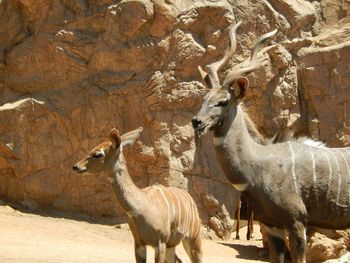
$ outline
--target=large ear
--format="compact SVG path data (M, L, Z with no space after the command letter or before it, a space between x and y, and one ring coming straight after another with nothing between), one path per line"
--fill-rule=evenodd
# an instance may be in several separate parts
M212 87L208 73L204 70L203 70L201 66L198 66L198 70L203 80L208 88L211 89Z
M246 96L246 92L248 88L249 84L249 82L247 78L243 76L240 76L235 79L232 85L229 89L232 96L237 100L241 100Z
M121 137L121 142L122 146L128 145L132 145L140 135L143 129L143 127L140 127L136 129L127 133L123 134Z
M114 148L115 148L115 150L119 148L121 143L121 138L119 132L116 128L113 128L110 133L110 139Z

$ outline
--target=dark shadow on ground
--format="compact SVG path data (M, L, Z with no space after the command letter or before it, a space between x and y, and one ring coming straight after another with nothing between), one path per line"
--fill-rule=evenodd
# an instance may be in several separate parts
M84 221L93 224L114 225L118 225L123 223L127 223L126 215L124 218L108 217L102 217L93 216L83 213L75 212L61 211L57 210L47 207L40 207L33 209L31 209L15 202L8 200L1 199L0 206L4 206L8 205L14 209L24 213L39 215L45 217L62 218L79 221Z
M250 260L258 260L262 261L269 262L269 259L268 250L267 250L263 248L252 245L246 244L248 245L238 244L230 244L222 242L219 242L219 244L227 246L237 251L238 253L237 258L240 258Z

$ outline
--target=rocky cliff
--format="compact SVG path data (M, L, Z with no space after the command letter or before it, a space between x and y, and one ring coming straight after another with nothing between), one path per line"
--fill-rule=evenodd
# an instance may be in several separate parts
M198 204L204 223L211 217L218 217L222 211L234 212L235 193L227 183L216 163L209 135L204 138L196 149L191 121L206 90L199 77L197 66L207 64L221 57L228 44L227 26L234 21L243 21L238 33L238 51L229 64L230 71L249 58L251 48L259 36L276 28L279 32L259 56L260 67L249 76L251 85L245 107L262 134L271 137L285 127L337 147L350 146L350 2L345 0L322 0L318 1L294 0L232 1L199 0L195 1L163 0L128 0L116 1L79 0L1 0L0 5L0 195L4 198L14 200L29 206L48 206L62 210L83 212L94 215L122 217L122 213L115 200L107 180L102 176L78 176L71 171L72 164L83 156L90 148L107 139L111 128L116 127L123 132L142 126L144 130L138 143L126 153L130 172L137 185L143 187L158 182L188 189Z

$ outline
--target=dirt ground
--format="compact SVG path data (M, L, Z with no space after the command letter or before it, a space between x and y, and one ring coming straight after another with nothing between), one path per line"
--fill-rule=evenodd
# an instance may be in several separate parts
M82 220L77 220L69 219L65 216L54 214L34 214L17 210L5 205L0 205L0 262L16 262L27 263L36 262L54 263L59 262L80 263L97 262L101 263L118 262L128 263L135 262L133 254L133 239L130 231L125 227L118 228L114 225L95 223ZM266 252L262 248L261 236L257 225L255 228L255 235L254 240L250 241L244 240L234 240L226 241L205 239L203 245L204 249L204 262L226 263L229 262L267 262L267 257ZM187 263L189 260L181 245L177 247L177 253L182 260ZM153 262L154 252L152 248L147 248L148 256L148 262ZM241 236L245 236L246 230L242 228Z

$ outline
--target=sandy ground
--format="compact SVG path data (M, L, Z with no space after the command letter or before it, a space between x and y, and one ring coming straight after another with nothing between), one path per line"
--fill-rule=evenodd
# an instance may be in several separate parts
M85 221L68 219L54 214L44 215L33 214L12 209L11 207L3 205L0 208L0 262L19 262L23 263L40 262L50 263L59 262L80 263L97 262L101 263L118 262L123 262L128 263L135 262L133 254L133 239L130 231L126 227L118 228L114 225L91 223ZM245 262L267 262L266 253L262 248L261 236L257 226L255 228L255 237L253 241L239 240L222 241L218 240L204 240L204 262L210 263ZM182 260L187 263L189 260L181 245L177 247L177 253ZM148 262L153 262L154 252L152 248L148 248ZM241 236L245 236L245 229L241 229Z

